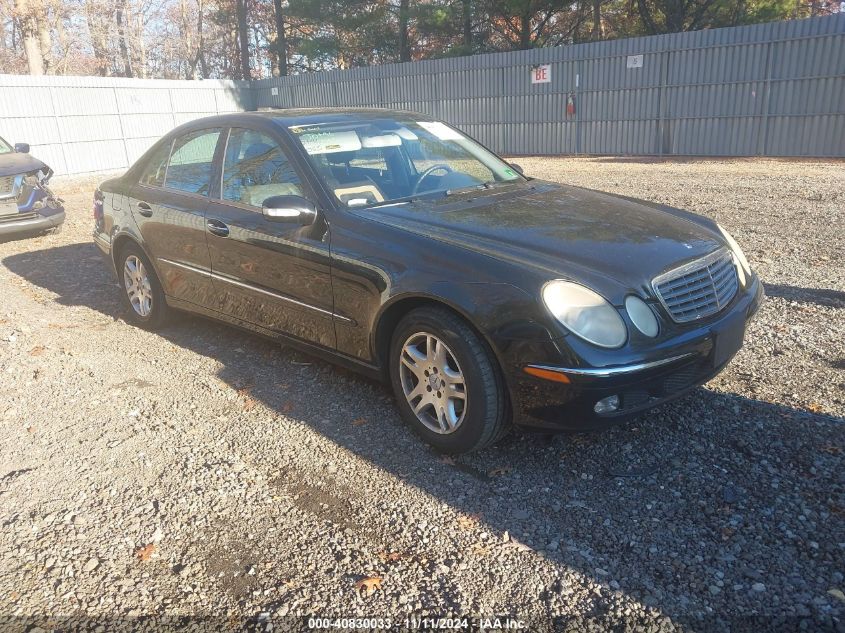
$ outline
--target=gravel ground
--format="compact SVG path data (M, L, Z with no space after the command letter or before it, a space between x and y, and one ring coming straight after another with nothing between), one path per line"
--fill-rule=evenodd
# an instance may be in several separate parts
M181 316L162 333L147 333L123 322L117 288L89 237L92 178L55 180L69 213L63 234L0 243L0 616L68 616L207 615L219 623L247 615L383 616L400 623L412 615L513 615L534 626L556 617L574 629L589 625L635 630L845 629L845 277L842 272L845 200L843 163L772 161L641 162L629 159L520 159L529 175L665 202L717 218L737 238L766 284L769 299L748 331L746 347L722 375L689 396L610 432L556 436L514 435L490 450L453 460L433 454L404 428L387 389L293 350L197 317Z

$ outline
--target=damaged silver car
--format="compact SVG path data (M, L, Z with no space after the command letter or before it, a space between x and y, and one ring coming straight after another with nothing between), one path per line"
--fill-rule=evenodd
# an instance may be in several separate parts
M47 184L53 172L47 165L29 154L29 144L19 143L13 146L0 137L0 237L22 234L29 234L49 232L59 232L65 219L65 213L61 200L50 191Z

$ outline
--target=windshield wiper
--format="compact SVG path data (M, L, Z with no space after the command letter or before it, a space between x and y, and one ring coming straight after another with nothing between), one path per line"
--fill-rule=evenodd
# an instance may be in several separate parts
M449 196L474 191L487 190L500 187L500 186L507 185L517 184L519 180L505 181L498 181L492 180L482 183L454 189L450 189L446 191L446 195Z
M403 203L408 202L415 202L423 199L427 197L433 197L434 194L439 194L448 195L448 190L438 190L436 191L431 191L408 196L401 197L372 203L365 206L353 207L354 208L371 208Z

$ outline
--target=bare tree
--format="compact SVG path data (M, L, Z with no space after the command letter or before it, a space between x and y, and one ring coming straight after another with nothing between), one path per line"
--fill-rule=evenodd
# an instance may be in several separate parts
M246 0L236 0L237 25L241 68L240 75L240 79L250 79L251 75L250 66L249 43L248 14Z
M44 65L38 27L37 7L33 6L38 0L33 1L29 0L15 0L15 11L23 40L23 44L30 75L44 75Z

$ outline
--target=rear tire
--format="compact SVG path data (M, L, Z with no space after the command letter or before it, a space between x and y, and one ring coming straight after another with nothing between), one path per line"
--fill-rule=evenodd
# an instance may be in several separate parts
M121 249L118 261L118 278L121 285L123 302L126 310L126 320L134 325L150 330L156 330L165 324L170 312L160 283L153 267L141 248L134 244L130 244Z
M510 414L504 381L493 353L486 344L462 318L447 309L438 307L424 307L412 311L401 320L393 333L389 357L390 379L402 417L415 433L440 452L457 454L480 450L500 439L510 430Z

